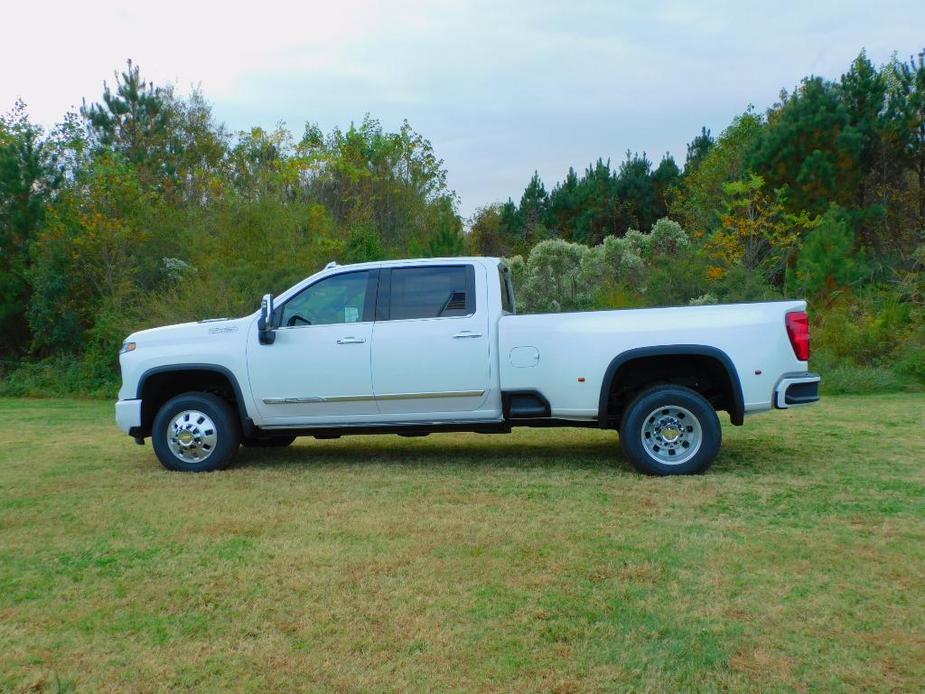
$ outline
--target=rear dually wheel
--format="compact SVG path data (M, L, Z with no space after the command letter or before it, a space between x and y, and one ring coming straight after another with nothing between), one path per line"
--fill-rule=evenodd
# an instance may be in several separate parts
M700 474L710 467L720 448L722 432L718 417L712 405L701 395L692 389L680 386L666 385L651 388L640 393L625 410L620 429L620 443L627 457L635 468L644 474L662 475Z

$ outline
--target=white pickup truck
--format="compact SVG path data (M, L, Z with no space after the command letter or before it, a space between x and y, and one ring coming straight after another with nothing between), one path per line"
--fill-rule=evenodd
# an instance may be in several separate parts
M332 264L276 297L265 295L260 311L243 318L208 320L141 331L128 336L119 353L123 380L116 408L116 423L139 443L150 437L159 460L170 470L209 471L227 467L241 443L246 446L287 446L298 436L333 438L348 434L392 433L410 436L449 431L507 433L515 426L584 426L618 430L627 459L641 472L662 475L700 473L709 467L721 444L721 428L716 412L724 409L734 425L742 425L746 414L817 402L820 377L808 371L809 327L804 301L515 316L513 287L507 267L497 258L453 258L380 262L343 266Z

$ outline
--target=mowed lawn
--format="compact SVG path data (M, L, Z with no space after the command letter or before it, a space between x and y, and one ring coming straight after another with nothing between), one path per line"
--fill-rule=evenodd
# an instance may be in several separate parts
M753 417L743 429L724 425L724 449L708 475L692 478L647 479L633 472L619 451L615 433L580 429L520 430L509 436L446 434L414 439L391 436L299 441L279 452L242 450L235 467L219 474L188 475L163 471L152 453L115 430L110 402L0 399L0 689L99 690L381 691L816 690L920 691L925 683L925 395L907 395L829 398L816 407Z

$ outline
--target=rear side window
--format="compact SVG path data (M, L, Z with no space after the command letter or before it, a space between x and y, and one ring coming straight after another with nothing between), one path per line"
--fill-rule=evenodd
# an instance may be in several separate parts
M511 282L510 272L505 265L499 264L498 268L500 285L502 312L506 314L514 314L513 290Z
M463 316L475 313L474 272L472 266L459 265L457 266L433 266L391 269L390 296L388 319L393 320Z

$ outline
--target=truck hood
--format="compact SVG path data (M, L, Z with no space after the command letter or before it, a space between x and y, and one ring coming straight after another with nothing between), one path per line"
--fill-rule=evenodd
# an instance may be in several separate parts
M244 334L251 321L255 319L255 315L239 318L221 318L163 326L134 332L125 339L138 343L139 347L150 345L163 345L202 340L212 340L240 336Z

